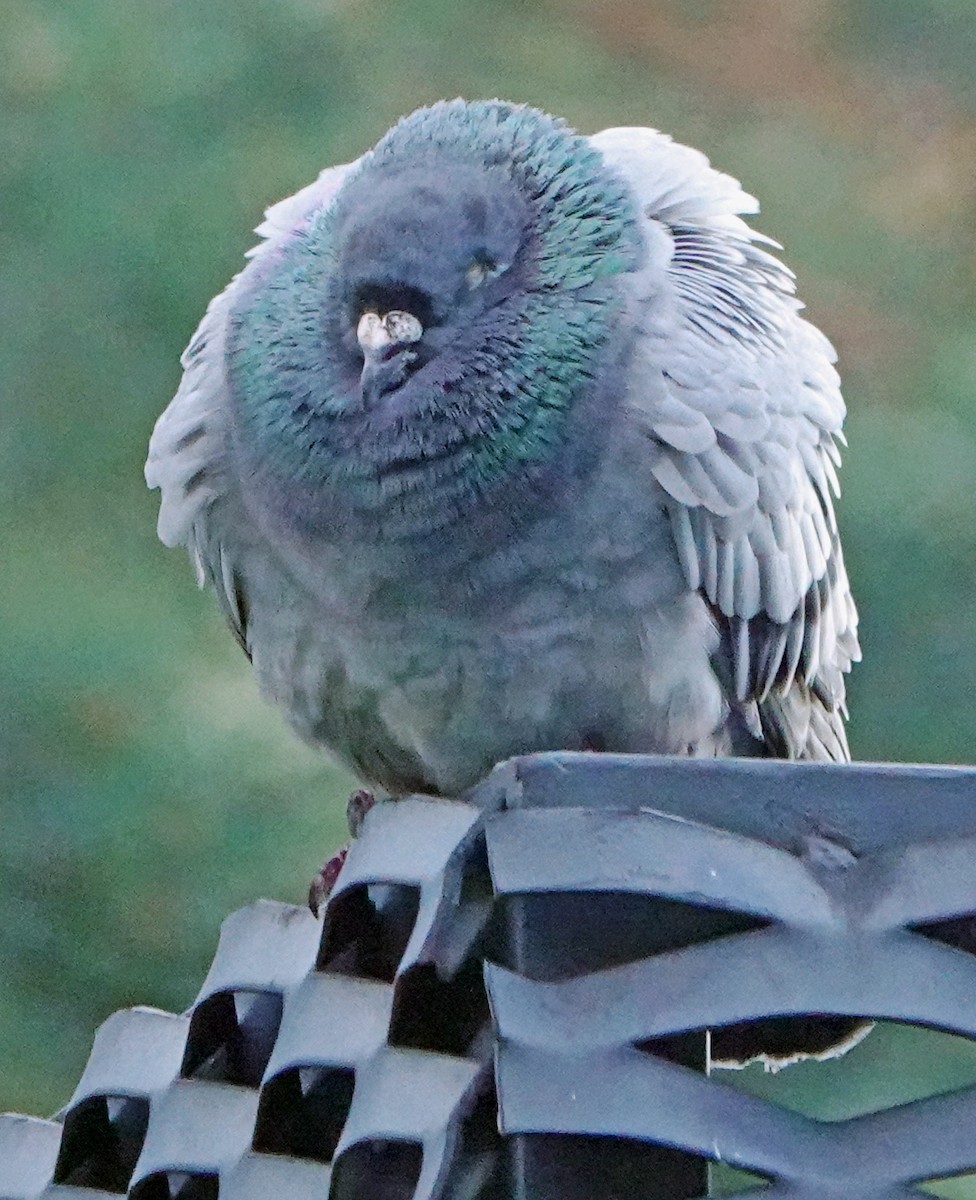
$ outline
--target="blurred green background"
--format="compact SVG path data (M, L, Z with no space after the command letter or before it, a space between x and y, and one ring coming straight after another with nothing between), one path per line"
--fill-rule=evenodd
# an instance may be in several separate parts
M263 206L308 182L322 166L359 155L401 114L442 95L501 96L540 104L587 132L612 124L651 124L703 149L762 199L761 229L783 241L811 315L838 345L850 411L842 517L850 569L862 612L865 661L851 683L851 742L856 758L969 762L976 758L976 549L972 489L976 465L976 0L536 0L158 0L150 6L115 0L12 0L0 8L0 546L0 1106L45 1113L70 1095L97 1023L115 1008L142 1002L180 1010L200 984L223 914L260 894L298 901L318 860L341 840L347 778L292 739L255 694L248 667L208 600L196 593L186 559L155 542L156 500L140 475L149 430L179 381L178 355L212 294L237 270Z

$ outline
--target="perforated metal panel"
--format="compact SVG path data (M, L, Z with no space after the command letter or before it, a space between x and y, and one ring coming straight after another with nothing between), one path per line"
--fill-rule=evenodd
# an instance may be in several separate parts
M301 909L264 900L227 918L211 969L190 1012L180 1017L145 1008L116 1013L100 1028L84 1075L58 1121L0 1116L0 1200L91 1200L124 1194L144 1200L352 1200L642 1200L705 1195L710 1161L746 1167L768 1197L841 1197L856 1200L917 1196L920 1182L976 1170L976 1087L843 1121L821 1123L732 1089L725 1074L704 1075L705 1028L731 1046L815 1036L825 1016L887 1018L976 1037L976 771L949 768L827 767L766 762L700 762L590 755L539 755L504 764L463 803L415 798L374 808L347 860L322 922Z
M696 1030L776 1017L775 1034L789 1036L788 1014L833 1014L893 1019L976 1037L976 944L976 771L950 768L842 767L766 762L684 762L555 755L509 763L483 788L503 797L507 812L487 822L487 845L497 904L508 908L510 925L522 931L509 963L485 967L498 1042L497 1084L502 1132L520 1146L523 1197L593 1198L697 1195L709 1160L746 1168L767 1183L763 1196L878 1200L922 1194L911 1185L976 1169L976 1088L837 1123L816 1122L731 1089L721 1073L710 1078L682 1063Z
M409 800L375 809L351 853L322 923L302 908L262 900L225 920L214 962L191 1010L182 1017L142 1008L116 1013L99 1029L83 1078L58 1122L0 1116L0 1200L92 1200L126 1193L136 1200L287 1200L365 1197L395 1200L452 1195L476 1197L496 1165L491 1143L494 1121L486 999L474 945L489 916L491 890L476 848L483 814L471 805L435 800ZM457 1171L471 1182L454 1186Z

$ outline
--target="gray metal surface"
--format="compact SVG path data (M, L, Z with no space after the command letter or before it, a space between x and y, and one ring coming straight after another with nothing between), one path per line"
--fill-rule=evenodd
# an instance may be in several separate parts
M476 797L506 809L486 822L487 850L497 902L521 937L499 947L485 969L498 1045L496 1067L500 1127L507 1141L522 1142L522 1197L541 1200L557 1178L561 1200L697 1195L707 1160L745 1167L768 1182L763 1196L878 1200L922 1194L912 1185L976 1170L976 1089L966 1089L847 1121L820 1123L731 1089L721 1074L708 1078L673 1054L695 1030L762 1029L764 1018L825 1014L887 1018L976 1037L976 956L971 916L976 910L976 773L970 769L676 761L559 754L514 761L499 768ZM632 1157L631 1183L602 1191L600 1181L557 1173L566 1135L590 1138L591 1155ZM663 1190L649 1192L640 1156L648 1145L677 1152L653 1176L668 1179Z
M976 1088L965 1088L845 1121L819 1122L728 1087L727 1076L703 1074L704 1031L790 1037L830 1016L883 1018L976 1036L976 771L956 768L826 767L751 761L704 762L564 754L534 756L505 764L462 802L417 798L377 807L366 818L321 921L299 908L263 900L226 919L211 969L190 1012L179 1017L143 1007L115 1014L101 1027L73 1098L56 1121L0 1115L0 1200L92 1200L127 1194L139 1200L353 1200L634 1200L705 1195L708 1162L722 1160L762 1177L765 1197L905 1200L925 1181L976 1171Z

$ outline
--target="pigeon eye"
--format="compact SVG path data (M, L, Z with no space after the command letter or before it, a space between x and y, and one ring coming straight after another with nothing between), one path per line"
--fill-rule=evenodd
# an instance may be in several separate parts
M507 264L499 264L494 260L486 256L478 256L470 263L465 272L465 279L469 288L473 290L481 285L487 280L499 275L507 268Z

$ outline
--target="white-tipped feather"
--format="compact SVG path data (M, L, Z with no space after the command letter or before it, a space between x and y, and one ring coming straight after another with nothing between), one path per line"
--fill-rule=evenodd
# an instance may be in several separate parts
M776 700L770 722L791 752L843 757L847 753L840 715L843 705L842 672L857 655L856 620L836 533L833 499L838 493L839 437L844 411L830 342L798 315L791 273L765 248L771 242L750 230L738 215L758 211L755 202L729 177L711 169L705 158L651 131L617 128L592 138L612 167L626 177L656 239L661 229L672 231L671 289L644 306L648 341L657 357L664 398L658 380L644 384L635 376L632 403L641 410L654 446L653 472L666 495L685 576L728 619L737 693L748 673L762 706L777 686L790 693L789 702ZM677 423L672 416L678 396L683 410L696 410L716 434L716 445L686 415ZM812 690L822 674L824 694L838 693L836 707L827 713ZM747 673L741 660L746 646L753 662ZM689 532L697 549L697 561L690 563ZM747 638L741 618L757 623ZM814 723L804 705L819 709Z

